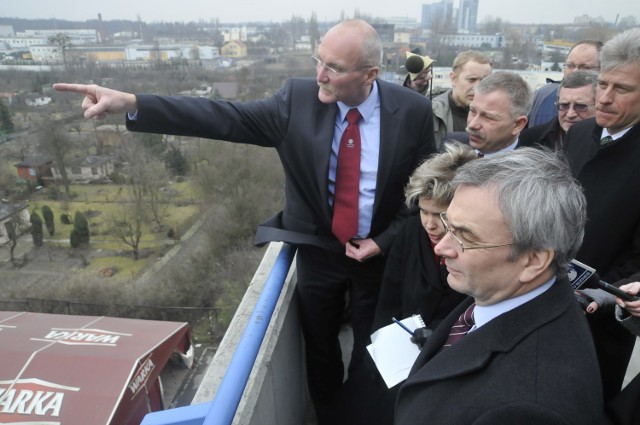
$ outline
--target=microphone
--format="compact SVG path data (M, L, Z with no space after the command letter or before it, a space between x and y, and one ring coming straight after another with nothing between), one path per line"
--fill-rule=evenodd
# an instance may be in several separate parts
M405 68L408 72L413 82L417 75L425 69L431 66L435 61L428 56L422 56L418 54L411 52L406 52L407 58L405 62Z
M580 262L574 259L570 261L568 272L568 278L574 290L576 290L583 286L585 282L589 281L590 285L587 286L594 286L612 294L626 301L635 301L640 300L640 297L628 293L615 286L601 280L595 269Z
M424 61L420 55L414 55L407 58L405 63L405 67L408 72L416 74L420 73L424 68Z

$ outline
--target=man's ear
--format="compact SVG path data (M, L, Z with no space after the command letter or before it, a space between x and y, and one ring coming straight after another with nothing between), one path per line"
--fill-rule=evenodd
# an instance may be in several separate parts
M520 282L527 283L533 281L550 270L550 265L555 256L554 251L550 249L543 250L532 251L523 255L524 268L523 269L520 276Z
M367 72L367 82L373 83L372 82L378 77L379 72L379 68L377 67L371 67Z
M523 115L516 118L515 123L514 129L512 133L514 135L518 135L525 127L528 121L528 120L527 116Z

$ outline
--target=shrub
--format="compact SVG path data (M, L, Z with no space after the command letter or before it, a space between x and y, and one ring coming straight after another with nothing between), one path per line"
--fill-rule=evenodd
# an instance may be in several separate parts
M73 231L75 231L78 239L79 244L88 244L90 240L90 234L88 221L85 215L81 211L76 211L74 218L74 226Z
M46 205L44 205L41 209L45 224L48 232L50 236L53 236L55 232L55 228L54 215L51 209L51 208Z
M63 224L68 224L66 225L72 224L71 217L69 214L70 213L63 213L60 215L60 219Z
M109 179L115 184L121 185L125 184L126 178L125 180L125 176L116 171L114 171L109 175Z
M180 150L173 146L167 153L165 159L165 165L168 170L174 175L179 176L183 176L187 173L188 169L188 164L186 159Z
M58 200L62 198L62 194L60 190L59 190L57 186L53 186L48 189L48 198L51 200Z
M70 244L72 248L76 248L80 246L80 238L75 228L71 230L70 237Z
M33 242L35 246L39 247L43 245L43 224L42 220L35 210L30 217L31 227L31 231Z

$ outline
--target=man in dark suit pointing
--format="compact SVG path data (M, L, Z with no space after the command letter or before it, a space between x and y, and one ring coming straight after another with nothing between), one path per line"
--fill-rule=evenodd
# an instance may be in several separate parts
M413 169L435 149L430 103L422 95L378 79L382 49L380 38L374 29L363 20L341 22L326 33L315 57L317 73L316 79L290 79L279 93L267 99L244 103L219 101L197 98L174 97L124 93L93 85L55 84L54 89L85 94L83 105L87 118L127 112L127 126L129 130L209 138L276 148L280 157L286 177L284 210L261 225L256 233L256 243L283 241L297 245L298 296L307 354L307 364L310 392L321 421L331 398L342 382L343 372L338 336L344 305L345 291L349 291L354 344L350 368L357 367L364 355L384 264L384 254L389 248L400 224L408 213L403 207L403 187ZM335 221L344 220L333 215L339 179L341 137L348 125L347 112L356 107L361 117L357 121L359 136L348 140L360 144L361 153L354 233L338 237L333 232Z

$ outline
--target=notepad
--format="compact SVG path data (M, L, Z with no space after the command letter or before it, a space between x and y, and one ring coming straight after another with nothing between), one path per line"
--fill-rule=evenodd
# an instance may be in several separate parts
M417 345L410 341L411 335L399 325L395 323L391 324L379 329L371 335L371 344L366 347L368 351L375 363L377 368L386 384L390 388L396 385L406 379L420 351ZM425 325L420 315L414 315L399 321L412 331Z

